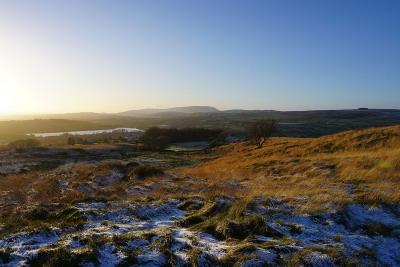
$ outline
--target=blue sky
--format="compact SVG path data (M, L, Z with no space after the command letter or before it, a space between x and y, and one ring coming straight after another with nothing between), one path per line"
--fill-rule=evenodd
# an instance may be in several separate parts
M400 108L400 1L333 0L329 1L237 1L148 0L120 1L17 1L0 1L0 113L97 111L110 112L136 108L196 105L212 105L222 109L236 108L292 110L370 107L375 108Z

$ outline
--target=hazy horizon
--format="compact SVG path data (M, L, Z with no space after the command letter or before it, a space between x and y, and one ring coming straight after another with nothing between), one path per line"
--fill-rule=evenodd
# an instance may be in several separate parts
M7 118L29 116L52 115L59 115L92 113L96 114L113 115L117 115L124 112L129 111L135 111L157 109L165 109L185 107L191 107L195 105L190 105L188 106L183 106L175 107L171 106L158 108L159 107L141 108L134 108L116 111L115 112L99 111L82 111L60 112L40 112L36 113L32 112L18 113L19 112L13 113L0 113L0 118ZM284 112L307 111L318 111L341 110L356 110L362 108L366 108L370 110L400 110L400 108L392 108L370 107L362 106L358 107L354 107L331 109L327 108L323 109L286 109L288 110L280 109L251 109L236 107L238 108L227 108L225 109L212 106L209 106L217 109L222 112L227 111L233 110L254 111L273 111ZM199 107L206 107L205 105L203 106L200 105Z
M50 114L84 112L112 113L144 108L164 108L180 106L213 106L219 109L304 110L370 108L400 108L400 76L398 72L400 68L400 1L334 1L330 2L312 1L211 1L142 1L120 2L98 1L94 2L41 0L37 1L0 1L0 115Z

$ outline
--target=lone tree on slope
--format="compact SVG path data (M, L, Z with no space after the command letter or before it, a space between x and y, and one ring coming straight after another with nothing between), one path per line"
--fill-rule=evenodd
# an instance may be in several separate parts
M261 148L266 140L277 130L277 125L276 121L272 120L259 120L250 125L248 129L248 136L251 143L255 145L259 148Z

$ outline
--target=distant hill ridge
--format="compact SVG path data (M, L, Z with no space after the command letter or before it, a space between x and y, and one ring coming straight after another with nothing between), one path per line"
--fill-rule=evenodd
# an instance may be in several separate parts
M184 107L160 108L149 108L124 111L125 112L109 113L84 112L53 114L36 114L14 115L0 115L0 121L15 120L48 119L57 119L80 120L86 121L114 119L145 118L162 118L185 117L193 115L193 114L204 115L211 113L217 114L221 116L225 115L248 115L255 114L272 116L271 115L294 117L302 116L333 117L337 116L342 117L355 117L382 116L398 116L400 113L400 109L353 109L331 110L315 110L293 111L263 110L252 110L240 109L220 110L211 106L182 106Z
M20 120L43 119L58 119L81 120L89 120L106 119L120 117L147 117L151 116L156 117L175 116L188 114L203 113L216 113L221 111L214 107L210 106L186 106L182 107L162 108L151 108L131 110L115 113L107 113L85 112L66 113L56 114L36 114L16 115L0 116L0 121L13 120Z
M184 107L177 107L161 109L145 109L131 110L119 113L117 113L117 115L128 116L134 116L153 115L163 113L190 113L188 114L197 113L212 113L219 112L219 110L214 107L208 106L188 106Z

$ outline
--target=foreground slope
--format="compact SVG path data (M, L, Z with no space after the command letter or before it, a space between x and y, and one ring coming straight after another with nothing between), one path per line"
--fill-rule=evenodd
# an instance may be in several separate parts
M138 151L127 144L53 147L21 152L5 151L0 153L0 266L280 266L400 266L400 257L399 152L400 126L340 133L315 139L273 138L260 150L245 142L227 145L206 152L154 152Z
M231 144L219 149L226 151L223 156L195 167L182 170L184 174L207 178L210 183L219 183L223 181L235 181L240 182L251 189L252 194L265 194L282 197L308 197L308 201L304 207L308 209L318 208L325 208L336 204L356 201L368 203L400 203L400 192L396 189L400 188L400 125L391 127L375 128L346 132L318 138L272 138L261 149L257 149L246 142Z

